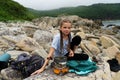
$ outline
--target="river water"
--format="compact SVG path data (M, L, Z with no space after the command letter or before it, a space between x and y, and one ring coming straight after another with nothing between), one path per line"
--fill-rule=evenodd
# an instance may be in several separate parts
M104 26L105 27L110 24L112 24L120 26L120 20L108 20L106 21L102 21L102 22Z

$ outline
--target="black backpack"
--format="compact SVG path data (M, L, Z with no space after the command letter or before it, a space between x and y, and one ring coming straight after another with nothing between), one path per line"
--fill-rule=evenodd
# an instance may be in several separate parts
M8 62L6 62L0 61L0 70L4 69L8 67Z
M11 63L11 66L12 68L21 72L24 78L29 77L31 73L32 73L37 70L41 68L44 63L45 59L44 61L44 58L39 55L35 54L34 54L31 56L28 55L24 53L22 54L20 54L17 59L17 60Z
M120 66L118 62L115 58L110 59L112 60L107 60L107 62L108 62L110 66L110 70L114 72L118 72L120 70Z

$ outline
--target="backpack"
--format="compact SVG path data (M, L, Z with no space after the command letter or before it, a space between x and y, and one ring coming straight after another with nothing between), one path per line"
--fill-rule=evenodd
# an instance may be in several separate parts
M0 65L0 70L4 69L8 67L8 63L11 57L10 54L6 53L2 54L0 54L0 63L1 67Z
M8 62L6 62L0 61L0 72L3 68L4 69L8 67Z
M39 55L35 54L31 55L33 56L28 55L25 53L21 54L17 57L17 60L11 63L11 66L12 68L21 72L24 78L29 77L31 73L32 73L37 70L41 68L45 60L44 59L44 58Z
M110 67L110 70L114 72L118 72L120 70L120 66L118 62L115 58L111 58L113 59L107 60L107 61Z

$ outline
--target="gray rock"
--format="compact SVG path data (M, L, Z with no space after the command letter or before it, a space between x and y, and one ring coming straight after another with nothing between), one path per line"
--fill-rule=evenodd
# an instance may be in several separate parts
M22 80L23 79L22 74L18 71L15 70L10 67L7 68L2 70L1 69L1 74L3 79L8 80Z

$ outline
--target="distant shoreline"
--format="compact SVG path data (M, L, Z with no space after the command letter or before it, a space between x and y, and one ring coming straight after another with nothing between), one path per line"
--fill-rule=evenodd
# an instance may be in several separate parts
M120 20L103 20L102 22L104 27L106 27L106 26L111 24L120 26Z

